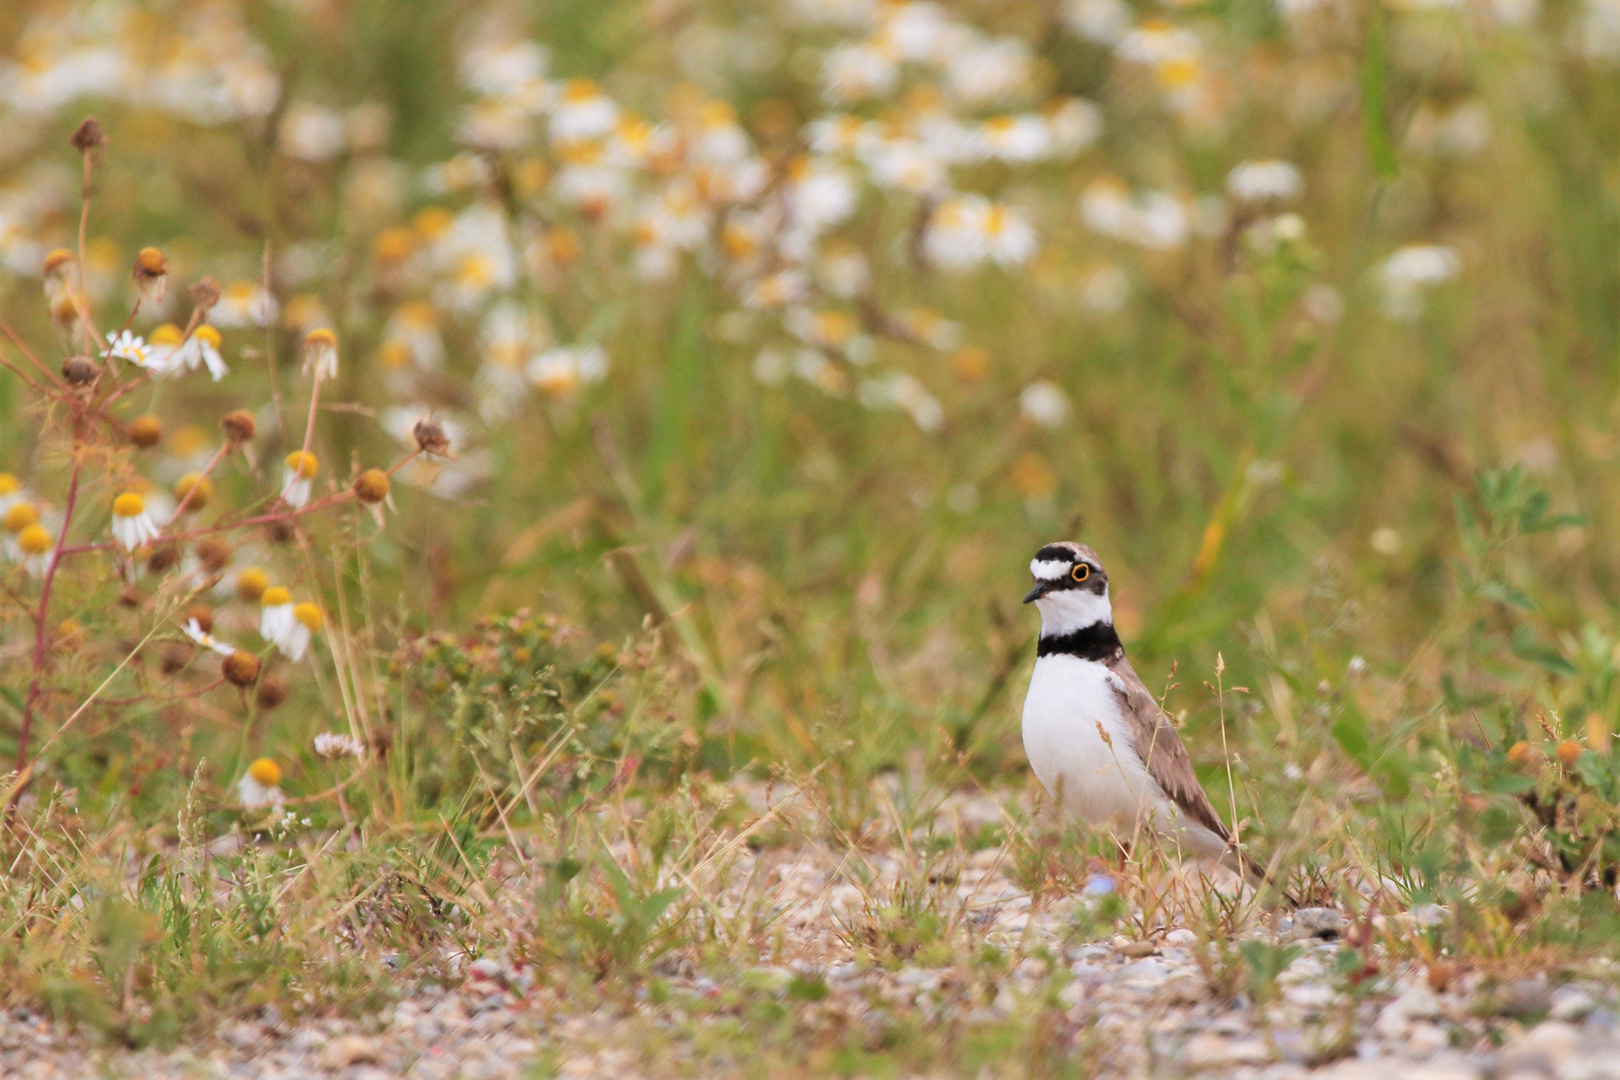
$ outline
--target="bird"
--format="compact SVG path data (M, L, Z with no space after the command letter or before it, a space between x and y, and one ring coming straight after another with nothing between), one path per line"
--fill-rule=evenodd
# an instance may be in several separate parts
M1193 856L1221 863L1257 883L1265 879L1264 871L1239 853L1235 841L1202 788L1175 727L1130 664L1113 622L1108 574L1096 552L1083 544L1063 540L1042 546L1029 564L1034 583L1023 602L1035 604L1042 619L1036 661L1022 712L1022 737L1028 761L1041 784L1067 812L1094 827L1111 831L1125 850L1138 834L1154 833Z

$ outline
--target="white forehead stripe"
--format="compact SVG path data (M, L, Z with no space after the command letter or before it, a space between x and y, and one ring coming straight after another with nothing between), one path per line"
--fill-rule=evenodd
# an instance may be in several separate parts
M1037 580L1048 581L1058 580L1068 576L1072 563L1054 560L1032 560L1030 566L1031 573Z

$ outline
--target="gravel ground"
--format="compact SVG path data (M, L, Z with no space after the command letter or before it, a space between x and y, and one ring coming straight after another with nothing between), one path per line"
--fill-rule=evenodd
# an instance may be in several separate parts
M1004 876L1005 852L990 848L967 859L954 885L982 942L1022 960L998 977L970 965L882 967L859 959L838 931L865 903L862 892L838 876L839 859L831 851L775 851L743 858L731 881L715 904L736 908L749 888L766 888L782 913L777 964L753 968L718 984L679 959L662 962L660 993L614 1004L578 1004L490 956L463 965L460 986L418 988L378 1017L285 1024L274 1014L223 1025L212 1038L164 1051L128 1051L101 1046L22 1008L0 1017L0 1077L455 1078L544 1076L763 1075L770 1057L748 1060L749 1031L760 1002L772 1003L797 1040L826 1031L868 1033L949 1025L960 1035L981 1028L1036 1032L1047 1046L1085 1061L1093 1075L1442 1080L1620 1079L1620 1004L1601 965L1574 982L1459 971L1444 978L1420 968L1377 971L1352 990L1337 969L1346 922L1333 910L1309 909L1270 920L1255 939L1298 949L1258 1005L1249 993L1219 993L1195 958L1197 936L1178 927L1138 942L1123 937L1075 946L1065 933L1083 896L1046 903L1039 909ZM868 857L881 879L901 872L900 858ZM796 979L826 987L819 1001L789 993ZM1236 987L1249 970L1228 948ZM1446 916L1439 909L1402 916L1420 922ZM1020 1017L1040 1019L1031 1027L1013 1028ZM939 1075L958 1072L947 1059Z

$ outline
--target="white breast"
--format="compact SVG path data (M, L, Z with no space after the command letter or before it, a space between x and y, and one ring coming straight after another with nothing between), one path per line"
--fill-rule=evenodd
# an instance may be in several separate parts
M1173 805L1155 790L1132 744L1115 690L1116 678L1104 664L1070 655L1059 654L1038 658L1023 710L1023 741L1031 766L1045 788L1069 811L1092 825L1111 825L1128 833L1140 818L1146 826L1155 817L1160 829L1180 819Z

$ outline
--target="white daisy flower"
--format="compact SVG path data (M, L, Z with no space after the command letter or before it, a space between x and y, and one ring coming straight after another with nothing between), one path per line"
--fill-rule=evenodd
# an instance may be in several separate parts
M244 808L251 809L282 806L286 798L279 788L282 769L270 758L259 758L251 764L238 783L238 796Z
M305 375L311 375L318 380L334 379L338 372L338 350L337 337L330 328L320 327L309 331L304 340L303 357L303 371Z
M1236 199L1247 202L1288 201L1298 197L1304 187L1299 169L1289 162L1281 160L1257 160L1240 163L1228 174L1226 182L1227 191Z
M142 495L132 492L125 492L114 500L111 528L115 539L127 551L132 551L159 537L159 530L148 510Z
M286 637L295 621L294 608L289 590L281 586L271 586L264 589L260 597L261 611L260 636L272 643L278 643Z
M295 508L301 508L308 504L311 492L312 479L318 473L319 463L314 454L303 451L295 451L286 456L284 468L284 484L280 497L289 505Z
M221 642L210 633L203 630L197 618L191 618L182 629L186 636L196 644L224 656L229 656L236 651L234 647Z
M1038 380L1025 388L1020 395L1020 413L1040 427L1055 429L1062 426L1067 420L1071 411L1068 398L1056 384L1048 380Z
M294 661L300 660L305 653L315 632L321 629L324 619L320 610L314 603L304 602L293 606L290 621L284 626L281 636L274 640L280 652L288 659Z
M140 337L126 330L118 334L109 333L105 336L110 347L102 352L103 357L125 361L139 366L161 372L170 355L168 351L155 350Z

